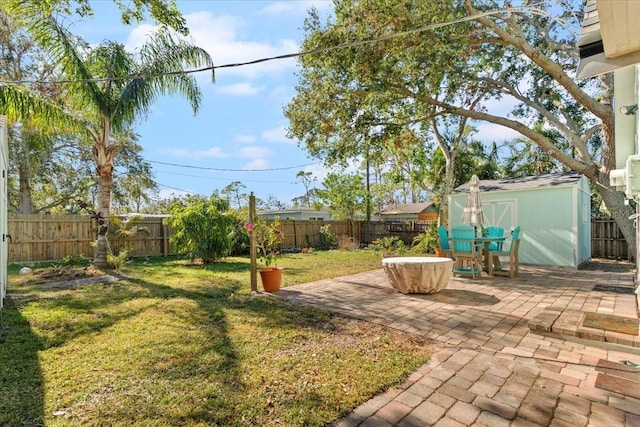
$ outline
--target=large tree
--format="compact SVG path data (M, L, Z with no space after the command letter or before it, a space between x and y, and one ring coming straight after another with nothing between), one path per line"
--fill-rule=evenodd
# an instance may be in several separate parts
M525 1L523 7L512 8L507 1L467 0L452 2L431 2L416 0L345 0L335 3L335 18L324 24L313 12L306 23L307 35L303 45L306 50L346 45L302 57L298 93L285 111L291 122L289 134L301 140L311 153L330 160L339 155L363 155L363 142L372 131L387 132L395 126L422 123L435 117L457 116L502 126L520 133L527 144L534 145L569 169L582 173L600 188L603 199L635 254L635 232L629 217L634 211L624 203L624 196L609 185L609 172L615 165L612 75L579 82L573 78L578 60L575 37L582 23L583 1L577 0L563 2ZM380 39L369 43L353 43L368 39Z
M42 9L34 8L28 12L31 33L51 56L52 62L58 64L67 78L68 110L78 123L82 123L84 133L93 146L93 156L98 183L98 193L95 211L102 219L102 225L99 229L94 264L101 267L108 265L106 259L108 248L107 233L113 183L114 159L121 148L114 136L119 133L129 131L132 125L146 116L155 100L163 94L176 94L184 96L190 103L194 113L198 110L201 100L201 92L193 75L181 72L186 69L209 67L213 81L213 63L207 52L166 31L159 31L148 39L136 55L126 52L122 44L107 41L96 48L90 49L80 43L51 15L42 14ZM10 106L13 110L23 106L23 112L30 113L13 95L22 93L14 88L0 85L0 109L5 98L5 107Z
M121 11L121 21L127 25L143 21L148 15L152 18L161 26L174 29L184 35L189 34L185 19L178 9L176 3L172 0L111 0ZM3 4L12 9L14 14L21 16L32 22L35 15L25 12L35 8L45 15L54 15L59 14L67 16L76 15L83 17L91 17L94 13L91 4L103 0L3 0Z
M355 220L364 218L366 210L366 203L367 195L365 185L361 176L356 174L349 174L330 172L322 183L322 188L318 189L317 194L319 199L323 206L327 206L331 212L332 217L339 220Z

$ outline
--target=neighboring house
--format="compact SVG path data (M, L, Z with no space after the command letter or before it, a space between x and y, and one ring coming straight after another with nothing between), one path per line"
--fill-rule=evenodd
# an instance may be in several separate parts
M262 210L257 212L258 218L269 219L274 219L278 217L282 220L332 220L331 215L329 211L325 209L317 209L310 207L296 207L298 208L293 208L274 210Z
M0 309L3 307L4 299L6 295L7 284L8 278L7 274L8 256L8 226L7 194L8 166L9 157L8 156L8 140L6 118L0 115L0 167L1 171L0 182L0 270Z
M498 180L480 180L480 195L484 217L484 226L493 225L503 227L507 232L517 225L521 226L521 241L519 251L520 264L563 266L576 268L591 259L591 215L590 211L591 197L588 179L580 174L569 172ZM469 185L465 184L456 188L449 197L449 227L462 224L463 209L466 204Z
M593 77L610 72L614 72L615 153L617 169L610 172L610 184L620 191L624 192L627 198L640 201L640 141L638 137L639 118L638 107L640 100L640 33L637 28L640 17L640 0L587 0L581 34L577 45L579 49L580 61L576 75L578 79ZM636 206L636 215L640 217L640 202ZM635 239L640 239L640 227L636 227L638 235ZM635 260L640 254L640 244L637 249Z
M438 211L434 206L433 202L422 202L424 203L400 204L395 204L388 206L377 213L377 215L384 221L415 221L436 222L438 218Z

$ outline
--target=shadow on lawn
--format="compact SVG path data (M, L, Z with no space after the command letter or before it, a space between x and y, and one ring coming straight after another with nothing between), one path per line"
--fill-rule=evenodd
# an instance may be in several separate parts
M29 323L18 310L15 301L7 296L5 305L0 314L0 425L7 426L14 425L39 426L44 424L43 408L44 400L44 387L42 374L38 359L38 352L42 349L42 344L38 337L34 334Z
M99 385L88 382L83 385L86 401L97 400L106 402L104 407L93 407L94 417L102 411L112 419L132 420L132 407L142 419L161 419L165 423L178 425L184 423L185 419L223 425L232 420L234 408L221 408L216 394L238 396L239 402L247 386L240 371L240 357L229 334L230 325L227 313L232 310L251 314L252 320L263 327L296 328L301 326L326 328L326 324L318 320L325 315L316 310L292 307L281 299L270 297L253 297L246 292L246 283L212 274L210 278L197 279L188 290L180 285L171 286L136 278L124 279L110 284L97 283L69 288L40 284L28 286L27 292L16 294L20 301L8 304L3 313L10 328L0 334L0 387L0 425L41 425L52 416L44 413L44 389L42 369L39 364L38 352L62 346L84 336L99 346L99 341L92 341L91 336L120 323L141 327L136 316L158 316L181 327L205 335L205 339L193 340L188 343L197 346L199 353L187 354L183 362L177 354L165 360L155 360L141 367L140 378L149 377L160 384L198 376L202 381L202 387L211 387L212 396L192 408L196 413L162 414L162 404L151 404L155 401L138 401L147 391L144 384L138 386L142 392L109 397L101 394ZM45 322L40 338L32 331L28 320L21 313L21 308L30 304L35 304L34 310L49 312L53 314L64 312L67 317L51 326ZM247 265L225 265L225 271L234 271ZM73 421L74 408L63 408ZM104 368L98 364L93 369L99 371ZM111 400L118 398L118 404L110 404ZM75 357L88 357L84 353Z

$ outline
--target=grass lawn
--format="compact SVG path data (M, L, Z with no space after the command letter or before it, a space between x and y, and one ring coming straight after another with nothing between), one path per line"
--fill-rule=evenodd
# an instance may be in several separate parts
M244 426L251 425L320 426L332 422L366 400L404 379L431 356L428 342L420 338L364 322L341 318L313 307L294 307L275 296L252 296L249 289L249 263L247 258L230 258L211 266L192 265L180 259L136 260L122 272L129 278L110 283L101 282L76 286L42 279L42 275L19 276L15 267L10 271L9 294L0 319L0 426L58 426L77 425L126 426ZM380 268L380 255L370 251L330 251L285 255L278 264L285 268L284 286Z

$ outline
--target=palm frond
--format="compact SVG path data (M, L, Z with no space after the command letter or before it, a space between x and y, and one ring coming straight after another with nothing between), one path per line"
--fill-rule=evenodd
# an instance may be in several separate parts
M86 124L71 115L58 105L47 101L32 93L26 88L21 86L0 84L0 114L7 116L9 123L16 122L22 122L29 123L29 126L40 129L43 133L64 133L72 131L80 131L86 129Z

